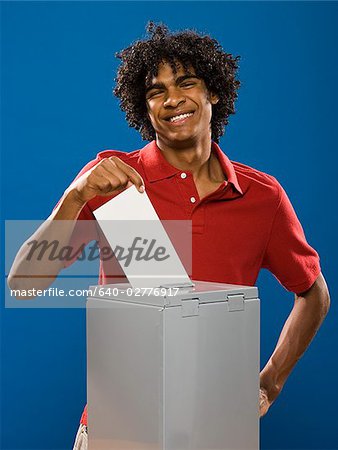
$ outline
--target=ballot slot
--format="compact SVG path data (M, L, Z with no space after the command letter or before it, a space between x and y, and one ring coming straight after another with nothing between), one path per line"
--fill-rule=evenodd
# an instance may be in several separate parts
M199 298L199 303L219 302L221 301L230 302L235 309L238 302L258 297L258 289L255 287L198 281L194 280L191 286L175 284L165 285L160 284L156 287L152 288L133 288L129 283L111 284L100 286L91 286L89 289L91 293L91 297L99 297L106 300L119 299L119 301L131 301L142 304L146 304L165 307L180 305L183 299L194 298Z

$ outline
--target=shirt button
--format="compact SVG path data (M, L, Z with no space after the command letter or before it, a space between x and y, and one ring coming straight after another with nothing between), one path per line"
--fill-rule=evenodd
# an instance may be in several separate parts
M195 197L191 197L190 199L191 203L195 203L196 202L196 198Z
M181 172L181 178L184 179L187 177L187 174L183 172L182 174Z

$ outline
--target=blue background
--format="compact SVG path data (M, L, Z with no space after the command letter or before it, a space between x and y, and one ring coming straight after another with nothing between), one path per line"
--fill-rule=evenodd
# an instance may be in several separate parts
M323 271L330 287L333 304L325 324L291 376L280 397L261 423L262 449L332 449L338 447L337 424L337 307L334 301L337 293L336 242L332 231L337 229L337 155L338 5L334 2L248 2L170 2L95 2L2 2L2 212L5 219L44 219L81 167L99 151L108 148L130 151L143 145L137 133L129 129L111 92L117 62L113 54L144 34L144 26L149 19L166 22L172 29L193 27L216 37L228 52L241 55L240 76L242 83L236 114L231 121L221 145L230 158L253 166L276 176L286 189L303 224L308 240L320 252ZM81 309L66 310L2 309L2 449L70 449L85 400L85 311ZM294 297L285 291L270 274L263 272L259 279L262 303L262 364L266 362L275 344L285 318L292 307Z

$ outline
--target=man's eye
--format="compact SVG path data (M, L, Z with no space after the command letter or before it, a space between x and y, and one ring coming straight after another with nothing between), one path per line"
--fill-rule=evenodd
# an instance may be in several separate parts
M190 87L195 85L195 83L191 81L189 82L187 82L181 83L181 87Z
M154 91L150 91L152 92L148 93L147 98L150 99L157 96L161 95L164 92L161 90L158 90Z

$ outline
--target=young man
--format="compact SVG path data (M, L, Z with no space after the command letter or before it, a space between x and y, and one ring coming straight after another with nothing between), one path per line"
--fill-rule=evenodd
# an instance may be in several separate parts
M209 37L189 31L172 34L162 25L149 24L149 38L135 43L117 55L122 61L118 73L115 91L130 126L139 130L143 138L151 142L142 149L131 153L107 151L101 153L81 171L77 178L66 191L50 218L31 238L39 240L52 236L60 241L61 246L70 243L76 220L94 220L93 210L133 183L142 193L145 188L160 218L192 221L192 279L248 285L254 285L261 267L268 268L278 279L284 287L295 294L295 303L283 329L275 350L261 373L260 414L264 415L281 391L288 376L316 333L329 308L329 296L325 281L320 270L318 254L307 243L301 226L283 189L273 177L241 164L229 161L217 144L234 109L239 82L236 78L237 58L224 52L218 43ZM62 261L50 261L46 265L37 260L27 262L28 246L24 244L16 258L9 279L10 288L46 288L63 267ZM87 444L86 410L83 414L74 449L85 449ZM60 220L67 220L58 235L55 227L51 233L51 224ZM108 269L102 264L99 281L104 284L108 279Z

